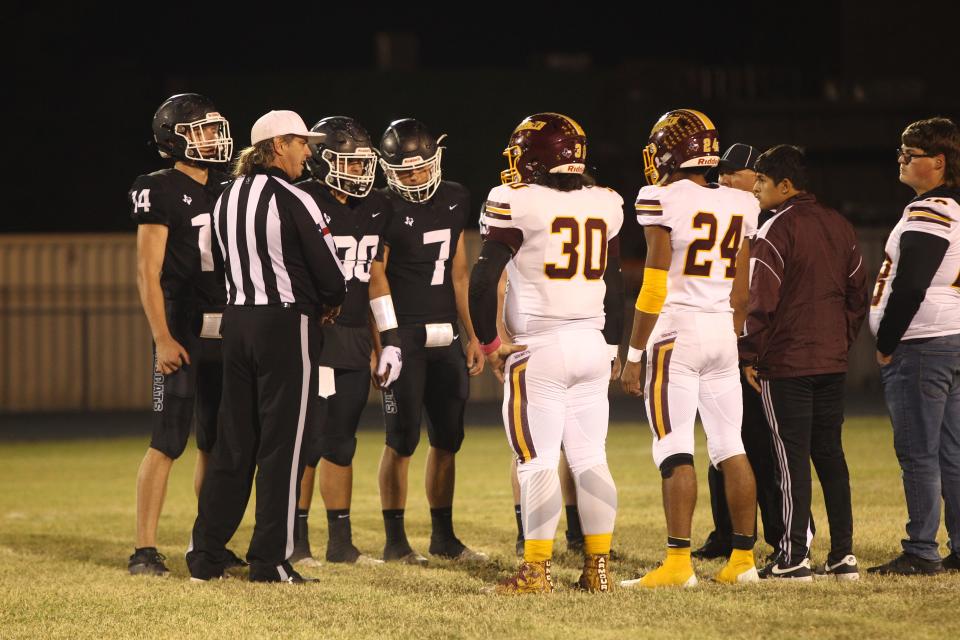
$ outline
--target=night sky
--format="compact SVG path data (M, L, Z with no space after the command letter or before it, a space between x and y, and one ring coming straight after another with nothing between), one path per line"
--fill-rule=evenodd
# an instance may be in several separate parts
M309 125L328 114L359 117L376 140L391 119L413 115L448 137L444 176L466 183L478 201L498 180L502 149L513 126L529 113L541 110L562 111L580 120L588 134L593 171L629 199L643 183L639 152L657 115L671 108L693 107L715 115L723 147L737 139L761 146L786 141L807 147L821 189L834 206L867 223L890 200L895 210L909 194L897 186L892 152L902 128L911 119L933 115L960 116L959 55L954 43L960 12L946 3L925 3L888 11L853 2L802 3L785 7L777 3L688 4L646 3L646 13L589 12L540 4L490 4L498 10L451 20L439 6L420 9L394 2L387 9L357 2L358 12L318 10L296 13L293 4L268 3L247 14L243 6L154 4L110 12L79 6L59 9L50 4L14 10L7 20L4 43L7 77L8 177L0 231L131 231L125 192L136 176L165 166L149 144L151 118L156 107L173 92L192 91L208 94L231 121L236 150L248 144L251 122L270 108L296 108Z

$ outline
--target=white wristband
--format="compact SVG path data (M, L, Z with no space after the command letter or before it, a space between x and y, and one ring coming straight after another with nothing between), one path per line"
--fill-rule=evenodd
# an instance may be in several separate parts
M627 361L633 363L640 363L646 350L641 349L637 349L631 346L630 346L628 350Z
M378 331L382 332L399 327L393 304L391 295L385 295L370 300L370 306Z
M619 345L608 344L608 353L610 360L614 360L619 354Z

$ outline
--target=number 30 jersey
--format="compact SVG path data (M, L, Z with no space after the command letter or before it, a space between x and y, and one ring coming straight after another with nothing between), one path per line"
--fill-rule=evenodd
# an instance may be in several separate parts
M667 294L662 313L676 311L731 312L730 294L737 266L735 261L744 237L755 237L760 210L757 199L749 192L718 185L701 186L685 179L663 186L646 186L640 190L635 206L640 226L661 226L669 229L672 251L672 260L668 271Z
M602 187L586 187L572 191L561 191L538 185L515 184L498 186L490 191L481 220L481 229L485 236L509 245L515 254L507 266L508 284L504 307L506 329L515 337L534 335L572 326L602 329L604 325L604 297L607 289L603 278L610 249L618 251L619 242L609 243L619 235L623 221L623 200L615 191Z
M222 309L226 302L225 278L221 254L213 248L212 225L212 213L217 199L224 188L225 176L214 171L209 171L207 185L202 185L181 171L170 168L139 176L129 191L132 208L131 218L138 224L155 224L167 226L168 232L160 280L165 299L197 304L200 309L210 311Z
M386 271L399 324L451 323L456 326L458 316L452 278L452 264L460 237L470 214L469 194L466 188L456 182L442 181L434 195L426 203L412 203L386 189L376 190L388 197L393 209L393 215L383 232L383 243L389 247Z

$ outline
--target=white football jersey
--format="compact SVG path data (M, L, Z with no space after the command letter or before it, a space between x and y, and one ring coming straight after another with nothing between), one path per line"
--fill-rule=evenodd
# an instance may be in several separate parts
M749 192L717 185L702 186L685 179L663 186L646 186L640 190L635 206L639 224L643 226L662 226L670 230L672 258L668 272L667 297L661 313L675 311L732 312L730 296L737 265L736 258L744 238L755 236L760 209L757 199Z
M623 221L623 200L615 191L601 187L591 187L565 192L538 185L514 184L495 187L489 194L481 219L481 231L494 236L494 228L512 234L514 249L522 233L522 242L507 267L508 283L504 307L504 320L507 329L513 337L540 334L568 326L604 328L603 300L606 292L603 276L606 268L609 241L619 234Z
M900 253L900 237L906 230L931 234L946 239L949 243L947 251L927 291L924 299L903 336L903 340L960 334L960 205L951 197L935 196L930 198L909 202L901 218L890 234L886 243L884 261L877 278L871 302L869 321L872 334L876 334L883 316L897 270Z

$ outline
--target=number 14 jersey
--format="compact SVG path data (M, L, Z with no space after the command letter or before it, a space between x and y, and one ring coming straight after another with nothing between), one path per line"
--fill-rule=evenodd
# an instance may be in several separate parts
M506 328L514 337L534 335L572 326L602 329L604 325L604 299L606 288L603 278L609 251L608 243L619 234L623 221L623 200L615 191L601 187L589 187L565 192L538 185L516 184L498 186L491 190L483 211L481 229L486 237L509 244L515 255L508 265L508 285L504 308Z
M743 238L756 236L760 208L757 199L749 192L718 185L701 186L685 178L665 186L646 186L640 190L635 206L640 226L661 226L669 230L673 257L668 272L667 296L661 313L676 311L731 312L730 296L737 265L736 260Z

